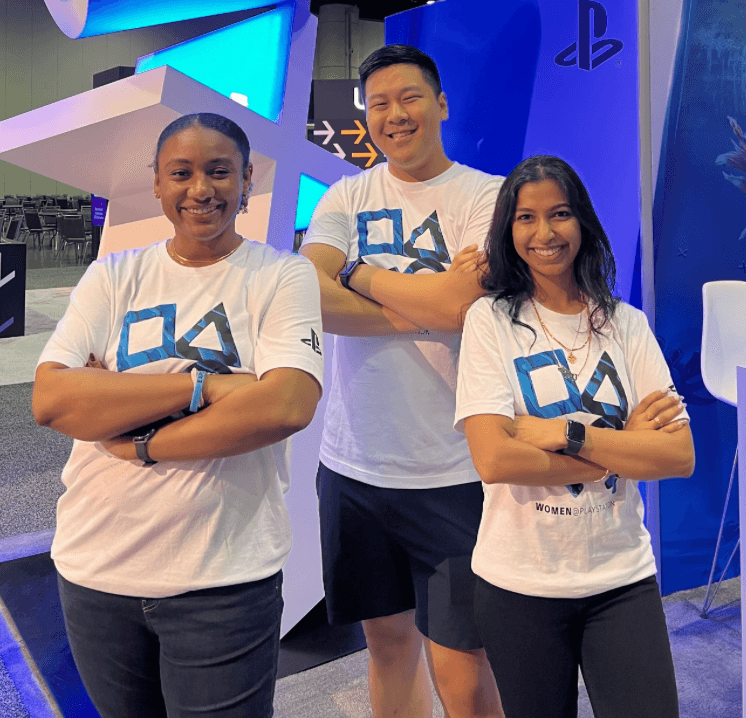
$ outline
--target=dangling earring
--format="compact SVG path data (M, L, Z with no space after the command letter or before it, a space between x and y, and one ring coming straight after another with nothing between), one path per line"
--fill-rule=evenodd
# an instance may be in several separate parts
M248 187L246 192L242 194L241 199L239 210L240 213L248 213L248 202L250 194L253 188L253 182L251 182Z

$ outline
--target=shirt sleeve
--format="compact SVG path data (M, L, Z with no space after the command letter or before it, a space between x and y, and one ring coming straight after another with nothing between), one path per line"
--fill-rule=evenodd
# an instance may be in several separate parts
M515 401L503 352L498 335L498 329L492 297L484 297L475 302L467 313L464 326L459 360L458 379L456 397L456 411L454 428L463 434L463 421L466 417L483 414L504 415L511 419L515 418Z
M320 302L320 293L316 271L310 261L303 257L290 256L281 270L276 290L260 323L255 354L255 369L258 377L275 368L297 368L311 374L323 388L323 335Z
M111 331L111 282L104 262L96 261L91 264L71 294L68 307L42 352L37 365L46 362L56 362L69 367L82 367L87 363L90 354L94 354L99 360L103 360Z
M491 176L487 181L483 182L476 195L459 247L459 251L473 244L483 248L485 244L494 213L498 193L504 179L500 176Z
M350 252L352 241L350 210L345 199L345 183L344 178L331 186L322 197L313 213L311 221L303 241L303 246L316 243L331 245L343 252L348 259L352 259Z
M649 326L646 316L642 312L627 305L620 305L617 310L629 314L628 319L624 324L624 334L625 352L628 362L628 368L633 394L630 402L632 411L650 392L667 388L676 391L669 369L659 345ZM683 409L672 421L689 418L687 411Z

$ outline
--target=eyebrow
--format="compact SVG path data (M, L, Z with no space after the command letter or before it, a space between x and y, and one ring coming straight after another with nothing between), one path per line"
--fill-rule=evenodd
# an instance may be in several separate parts
M399 94L403 94L407 92L414 91L421 91L424 89L418 85L410 85L403 88L399 91ZM369 95L366 99L367 102L370 102L371 100L385 98L388 93L385 91Z
M190 165L192 164L191 160L183 158L174 158L169 160L166 166L173 164L179 164ZM215 164L226 163L233 164L233 160L228 157L219 157L209 161L207 164Z
M570 203L560 203L549 208L549 211L553 211L562 207L566 207L571 209ZM534 208L517 207L515 211L518 212L531 212L535 211Z

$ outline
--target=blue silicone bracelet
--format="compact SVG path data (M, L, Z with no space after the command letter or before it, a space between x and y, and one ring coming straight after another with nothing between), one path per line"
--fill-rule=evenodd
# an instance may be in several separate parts
M202 395L202 391L206 373L205 371L201 370L197 372L197 374L194 386L194 390L189 408L189 412L195 413L198 411Z

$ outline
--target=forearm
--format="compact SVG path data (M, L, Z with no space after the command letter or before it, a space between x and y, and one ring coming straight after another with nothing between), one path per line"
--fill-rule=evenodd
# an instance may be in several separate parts
M32 403L33 414L38 424L80 440L97 441L113 437L169 415L188 406L193 392L193 383L189 374L144 374L122 373L86 367L69 368L58 365L41 365L37 374Z
M692 474L694 466L694 452L690 428L686 427L674 433L648 430L640 431L617 431L589 426L586 430L586 440L579 453L581 457L605 467L613 473L635 480L654 480L672 477L687 477Z
M281 383L260 381L235 391L197 413L167 425L158 430L149 443L147 452L154 461L184 461L221 458L247 453L281 441L307 426L313 417L320 394L319 386L309 375ZM121 456L128 460L136 460L134 444L130 441L124 441Z
M422 328L393 311L353 291L344 288L341 284L322 272L319 272L319 279L324 330L330 333L345 336L380 336L418 333Z
M471 447L475 466L483 482L487 484L497 483L530 486L560 486L568 484L591 482L601 479L605 472L604 468L589 461L542 450L513 439L498 441L488 448Z
M349 285L358 293L397 313L414 324L432 331L460 333L466 312L473 301L483 294L476 272L458 273L449 271L430 274L405 274L361 266L353 274Z

